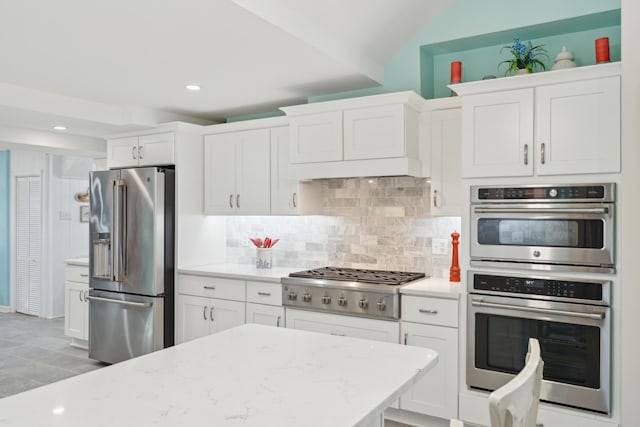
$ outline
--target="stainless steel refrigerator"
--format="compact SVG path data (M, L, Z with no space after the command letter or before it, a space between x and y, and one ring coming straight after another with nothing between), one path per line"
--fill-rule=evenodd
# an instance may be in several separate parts
M90 229L89 358L109 363L115 363L173 345L174 335L174 170L157 167L148 167L90 172Z

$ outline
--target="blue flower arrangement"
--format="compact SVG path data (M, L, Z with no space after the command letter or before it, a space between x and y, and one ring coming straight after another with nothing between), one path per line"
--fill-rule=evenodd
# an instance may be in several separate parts
M514 38L512 45L503 46L501 52L505 49L509 49L514 58L500 62L500 65L507 63L508 67L505 73L506 76L509 72L515 72L521 69L526 69L529 73L533 72L536 67L540 67L544 70L546 69L545 64L537 57L545 57L549 59L547 52L542 45L533 46L530 40L527 44L521 42L519 38Z

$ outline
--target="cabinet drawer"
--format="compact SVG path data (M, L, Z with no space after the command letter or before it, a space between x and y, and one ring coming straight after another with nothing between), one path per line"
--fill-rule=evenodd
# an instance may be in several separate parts
M89 283L89 268L84 266L68 265L65 268L65 280L73 282L85 283Z
M211 297L230 300L245 301L245 282L241 280L201 276L185 275L178 276L178 293L197 296Z
M425 297L407 296L403 295L401 301L401 320L427 324L455 327L458 327L458 300Z
M282 306L282 285L279 283L273 283L261 282L247 281L246 286L247 284L247 302L259 303L264 304Z

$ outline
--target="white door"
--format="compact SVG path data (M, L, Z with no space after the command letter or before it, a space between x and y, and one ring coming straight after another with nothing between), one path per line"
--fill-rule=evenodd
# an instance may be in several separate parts
M463 203L460 154L461 150L461 109L449 109L445 110L433 111L431 117L431 192L430 203L432 216L461 216Z
M125 137L108 140L107 145L107 168L137 166L139 161L138 158L138 136L134 137Z
M348 110L343 112L344 134L344 160L377 159L386 158L401 157L406 155L405 138L405 126L404 122L405 116L404 105L398 104Z
M210 328L209 313L210 307L208 298L197 297L193 296L180 294L178 297L178 317L176 324L178 327L176 333L176 338L177 344L188 341L210 334Z
M211 333L220 332L241 325L245 323L245 302L216 299L210 299L211 305L209 313L211 324Z
M221 215L228 215L236 212L235 203L236 192L235 185L236 153L235 138L233 133L228 133L224 134L208 135L204 137L204 174L205 180L204 184L205 192L204 196L205 202L204 210L206 214Z
M140 166L155 165L170 165L175 164L174 141L174 136L173 132L160 133L162 134L144 135L139 138L138 157Z
M295 116L290 117L290 135L291 139L290 152L290 163L309 163L338 161L343 160L343 138L342 115L341 111Z
M288 127L271 128L271 214L276 215L289 215L298 213L298 180L290 178L289 169L289 131Z
M462 177L530 176L533 174L533 163L534 149L533 145L534 95L533 88L474 95L464 96L462 100Z
M435 350L438 354L438 364L433 368L405 394L400 398L400 408L442 418L457 418L458 403L457 399L458 373L458 330L453 328L406 322L402 322L402 335L406 337L406 345L425 347Z
M41 311L42 289L42 193L40 176L16 177L16 265L16 311L26 314L35 315L40 315Z
M284 308L280 306L275 306L251 303L247 303L246 308L246 323L253 323L279 327L284 327Z
M237 133L236 175L236 198L235 202L238 215L270 215L271 189L270 179L271 175L271 168L270 129L258 129Z

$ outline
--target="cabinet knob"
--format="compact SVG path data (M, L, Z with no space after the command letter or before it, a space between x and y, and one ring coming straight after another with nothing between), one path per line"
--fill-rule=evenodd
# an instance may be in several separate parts
M137 146L133 146L132 149L132 157L135 161L137 158Z

